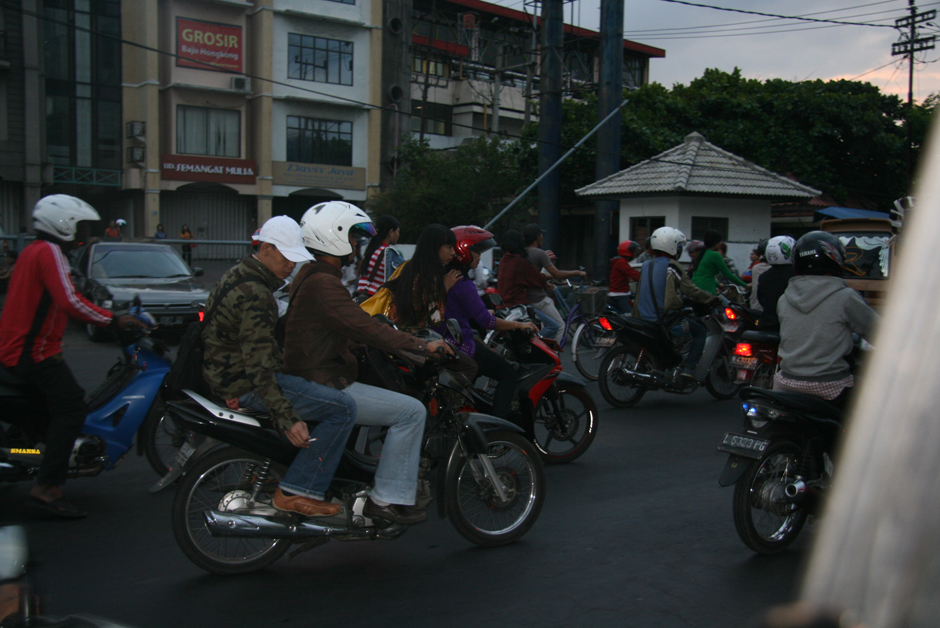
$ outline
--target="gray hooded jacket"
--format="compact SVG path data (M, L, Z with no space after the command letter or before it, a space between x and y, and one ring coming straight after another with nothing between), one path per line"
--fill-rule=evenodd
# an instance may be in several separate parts
M853 331L869 341L880 318L864 301L856 291L848 287L843 279L831 276L813 276L803 275L791 278L785 292L778 302L777 309L780 322L781 343L779 349L783 374L792 379L823 382L843 379L850 374L849 366L844 358L851 352Z

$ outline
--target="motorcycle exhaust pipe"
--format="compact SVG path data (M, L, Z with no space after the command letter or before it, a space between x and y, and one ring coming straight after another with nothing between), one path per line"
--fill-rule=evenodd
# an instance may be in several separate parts
M622 374L627 379L639 383L657 383L659 378L655 375L646 373L640 373L632 370L624 369Z
M784 491L787 498L792 502L798 502L803 500L806 496L808 488L806 484L802 480L798 480L785 486Z
M209 510L204 513L207 528L212 536L221 537L305 539L316 537L331 536L361 536L367 539L371 533L366 529L351 529L344 526L332 526L320 524L310 521L297 521L293 519L273 518L259 515L224 512Z

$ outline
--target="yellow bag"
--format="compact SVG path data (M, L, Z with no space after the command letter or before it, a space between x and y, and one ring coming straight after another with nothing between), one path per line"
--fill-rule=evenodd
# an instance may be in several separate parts
M360 304L363 310L371 316L379 314L389 316L393 305L393 295L391 291L383 286L372 296ZM394 272L390 280L397 278L405 266L409 262L403 262Z

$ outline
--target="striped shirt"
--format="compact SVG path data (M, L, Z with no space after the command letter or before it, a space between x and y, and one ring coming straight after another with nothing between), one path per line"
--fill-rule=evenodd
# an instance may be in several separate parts
M360 276L357 287L357 290L371 296L375 294L378 290L386 281L386 257L385 253L388 248L388 244L382 244L376 250L370 258L365 274ZM378 269L373 273L377 263ZM371 281L368 280L372 277Z

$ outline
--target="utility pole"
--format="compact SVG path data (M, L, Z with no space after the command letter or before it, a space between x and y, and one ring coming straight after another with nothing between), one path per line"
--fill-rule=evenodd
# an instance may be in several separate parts
M561 155L562 87L563 28L563 0L542 0L542 74L540 83L539 150L539 174L549 173L538 186L538 222L547 235L546 239L556 247L561 244L560 223L560 176L558 170L550 171Z
M491 129L494 135L499 135L499 130L500 104L501 87L503 59L504 45L502 41L498 41L496 49L496 58L493 86L492 120Z
M913 175L913 140L911 122L911 117L913 110L913 76L914 72L915 52L934 49L936 36L917 37L917 25L934 19L937 15L935 10L918 13L914 0L908 0L910 16L895 20L895 27L902 32L902 40L892 44L892 56L907 56L909 65L909 86L906 116L907 138L907 175L908 191L911 187ZM908 29L908 33L904 33L904 29Z

